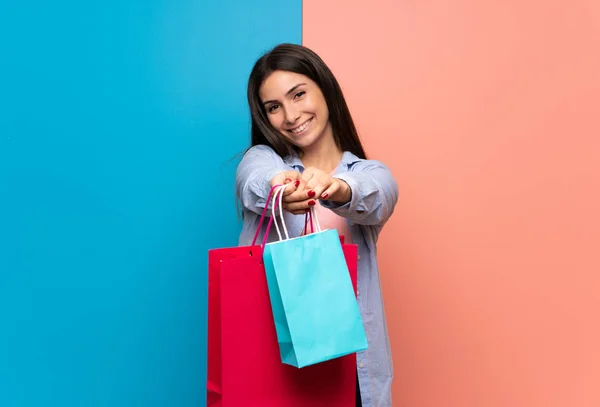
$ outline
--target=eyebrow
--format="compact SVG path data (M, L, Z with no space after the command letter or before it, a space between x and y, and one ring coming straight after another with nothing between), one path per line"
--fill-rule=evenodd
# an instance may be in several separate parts
M301 86L306 85L306 83L299 83L290 89L286 94L286 96L290 95L292 93ZM277 103L277 101L275 100L268 100L263 102L263 105L266 105L270 103Z

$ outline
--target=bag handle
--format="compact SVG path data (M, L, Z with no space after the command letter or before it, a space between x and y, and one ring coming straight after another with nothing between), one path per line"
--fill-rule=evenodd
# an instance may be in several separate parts
M284 240L281 234L275 214L275 209L279 206L280 219L282 223L282 227L286 236L286 239L290 239L288 233L285 223L282 206L283 192L288 185L284 185L276 191L273 200L272 210L273 212L271 219L275 224L280 241ZM301 236L308 235L308 223L310 220L311 233L315 233L315 223L316 225L316 232L322 232L322 230L318 216L316 206L311 206L305 216L305 223L304 230ZM266 243L269 227L263 241L263 248Z
M318 218L316 209L316 205L310 208L311 220L311 222L313 218L316 224L316 228L317 232L322 232L322 229Z
M275 193L274 200L276 199L278 192L279 194L279 198L278 202L280 218L285 235L287 240L290 240L289 235L286 227L284 218L283 213L283 195L286 188L289 184L287 184L280 187ZM274 223L280 240L283 240L278 225L276 217L274 212L277 206L278 205L274 205L272 209L273 210L272 217Z
M278 226L277 220L275 216L275 209L279 206L280 219L287 239L289 239L288 232L285 223L282 206L283 192L288 185L284 185L275 192L275 196L273 198L274 204L272 205L273 211L272 219L275 224L280 241L283 240L281 233ZM305 223L304 232L300 235L304 235L308 234L307 227L308 221L310 218L311 233L314 233L315 229L314 225L316 224L316 232L322 232L322 230L315 206L311 206L309 210L305 216ZM266 243L266 238L263 244L263 248ZM277 194L278 196L278 203L277 200Z
M265 208L264 208L252 242L252 247L256 244L260 231L268 210L269 203L272 198L271 207L272 214L266 229L261 247L264 249L267 241L272 224L275 224L279 240L284 240L281 234L281 231L278 224L275 211L279 208L279 213L282 226L286 239L290 239L283 215L283 207L282 203L283 199L283 192L290 184L279 184L272 187L267 198ZM311 206L305 217L305 232L307 232L306 227L309 219L310 219L311 233L322 231L320 223L316 211L315 206Z
M308 227L310 221L310 226L311 232L309 233L314 233L314 225L310 210L308 210L305 215L305 220L304 227L302 235L307 235L308 233Z
M282 223L282 227L286 236L286 239L289 239L289 235L283 217L283 211L282 207L283 193L285 189L290 184L286 184L282 185L278 185L274 188L276 189L273 195L272 211L272 215L268 225L266 229L265 234L263 239L262 248L264 249L269 235L270 229L272 224L275 224L278 236L280 241L283 240L276 217L275 211L279 206L280 219Z
M275 190L279 185L276 185L271 188L267 198L266 200L266 204L263 210L252 242L251 247L255 245L257 240L264 220L266 216L266 214L268 210L268 205Z
M316 231L318 232L322 232L317 213L315 206L312 206L307 212L305 216L305 222L304 233L301 235L305 235L308 234L308 224L310 221L311 233L312 233L316 232L315 231L314 223L316 223ZM314 222L313 224L313 220L314 218Z

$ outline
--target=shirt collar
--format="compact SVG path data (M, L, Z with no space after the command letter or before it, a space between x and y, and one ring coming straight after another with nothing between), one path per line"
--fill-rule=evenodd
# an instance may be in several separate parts
M342 160L338 166L338 170L341 166L344 170L348 170L354 163L361 161L362 160L348 150L343 153ZM300 169L304 170L304 166L302 162L296 152L291 155L286 156L283 160L286 164L296 169Z

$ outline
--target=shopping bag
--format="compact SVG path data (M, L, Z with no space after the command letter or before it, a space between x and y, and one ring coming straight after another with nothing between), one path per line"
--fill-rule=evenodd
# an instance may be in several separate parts
M316 364L365 350L368 346L366 335L357 302L354 288L338 233L334 230L321 230L316 213L311 210L311 215L317 226L317 231L297 238L290 239L282 215L277 221L275 211L278 205L281 212L281 202L285 185L275 191L272 204L273 212L271 220L276 227L280 241L265 245L263 256L272 311L282 362L300 368ZM280 222L285 235L285 240L277 223Z
M255 244L258 232L251 246L209 250L208 254L209 272L207 407L307 407L351 407L355 406L356 386L356 359L354 354L302 369L298 369L281 362L262 257L263 246ZM355 246L347 245L344 249L353 285L356 290L357 251Z

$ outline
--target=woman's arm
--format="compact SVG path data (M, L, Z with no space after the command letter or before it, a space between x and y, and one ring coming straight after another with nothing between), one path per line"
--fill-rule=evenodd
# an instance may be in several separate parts
M323 200L322 205L330 209L337 214L348 219L352 223L364 225L382 226L391 217L398 199L398 185L391 172L383 163L375 160L366 160L355 163L351 171L336 174L334 177L342 180L350 187L351 195L350 201L344 204L339 204L329 201Z
M259 145L250 148L246 153L238 166L236 173L236 194L242 205L246 209L261 215L264 208L268 205L266 201L271 188L270 182L277 174L291 169L283 162L281 157L274 152L269 146ZM270 211L266 214L270 217Z

